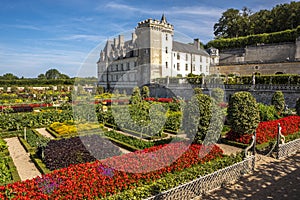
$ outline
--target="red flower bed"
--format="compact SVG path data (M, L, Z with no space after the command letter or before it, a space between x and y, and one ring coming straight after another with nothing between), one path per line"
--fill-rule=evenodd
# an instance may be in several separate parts
M156 146L145 150L114 157L105 160L82 164L74 165L67 168L56 170L49 174L34 179L21 182L17 182L6 186L0 186L0 199L9 198L4 195L11 194L16 199L92 199L99 198L111 195L123 190L133 188L145 182L149 182L158 179L166 173L177 171L190 167L195 164L206 162L222 155L222 150L216 146L205 147L201 145L191 145L181 142L179 143L173 143L161 146ZM171 162L165 166L160 166L160 160L166 163ZM182 155L178 154L181 150L185 150ZM132 171L137 173L130 173ZM171 163L172 160L176 161Z
M276 120L264 122L260 122L258 127L256 130L257 137L256 142L259 144L267 142L272 139L276 139L278 132L278 123L280 123L282 130L281 128L281 133L286 136L286 135L293 134L299 132L300 128L300 116L288 116L290 117L286 117ZM251 140L252 135L248 134L241 135L236 133L231 130L231 131L227 133L226 138L227 139L238 142L246 144L249 144Z

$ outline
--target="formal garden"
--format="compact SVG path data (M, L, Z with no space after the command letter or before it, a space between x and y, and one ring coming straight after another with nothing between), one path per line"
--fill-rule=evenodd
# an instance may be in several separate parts
M211 96L204 94L200 88L194 89L194 96L189 100L184 100L180 98L156 98L150 97L149 87L133 88L132 95L116 92L114 94L104 93L100 90L94 96L81 90L76 93L71 101L70 91L57 93L56 103L60 101L59 106L53 106L52 102L47 101L48 90L39 93L40 99L30 98L34 90L27 91L28 96L15 96L11 93L2 93L0 99L7 100L2 104L23 102L16 109L11 106L3 105L0 115L0 164L1 168L0 189L0 199L70 199L74 198L83 199L143 199L151 197L196 179L242 162L245 158L245 153L241 152L234 155L226 155L218 144L226 144L244 149L253 143L252 136L256 134L256 148L258 152L275 152L279 128L285 143L297 140L300 136L300 98L296 103L296 108L285 109L284 94L280 91L275 91L270 105L266 105L256 102L255 98L248 92L237 92L231 96L229 102L223 102L225 92L219 88L212 89ZM5 139L16 137L28 154L33 163L42 175L22 182L11 157ZM42 135L36 128L44 128L50 136ZM48 96L53 100L54 91ZM20 109L23 105L32 109Z

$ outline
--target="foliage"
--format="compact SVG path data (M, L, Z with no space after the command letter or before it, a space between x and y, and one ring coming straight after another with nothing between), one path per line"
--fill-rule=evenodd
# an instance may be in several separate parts
M229 101L228 109L227 110L228 115L227 118L230 125L233 131L241 135L246 134L253 134L256 129L258 125L260 120L259 111L255 98L248 92L237 92L232 95Z
M285 103L284 94L280 91L276 91L273 95L272 97L271 104L274 105L275 109L279 114L279 115L284 111L285 107Z
M293 2L277 5L271 10L261 10L252 14L252 11L245 7L240 11L236 9L231 8L225 11L222 15L218 22L214 26L214 33L216 37L221 38L230 38L249 35L265 33L276 32L295 28L300 25L300 2Z
M45 74L45 78L48 79L66 79L70 78L66 75L61 73L56 69L52 69L48 70Z
M86 123L74 124L70 124L67 122L62 122L64 123L58 122L53 122L49 127L58 134L63 136L77 134L81 132L90 130L100 128L100 125L98 124L90 123Z
M138 87L134 87L136 88L133 88L133 90L130 100L130 102L132 105L140 103L142 99L140 92L140 89Z
M191 145L180 142L161 146L157 146L144 150L113 157L100 161L89 163L74 165L62 169L56 170L49 174L19 183L11 184L4 187L0 187L0 198L4 199L9 195L23 197L30 199L84 199L103 198L145 184L156 181L161 178L171 173L179 172L199 164L203 167L203 163L222 157L222 151L219 147L215 146L206 147L202 145ZM45 179L49 179L57 184L52 188L50 194L42 190L39 183ZM167 162L167 159L174 162L169 165L159 166L159 161ZM203 157L199 156L200 153L207 150L208 147L211 151ZM211 172L216 168L208 167L207 172ZM215 165L222 167L222 161ZM135 169L140 172L135 173L130 173ZM208 165L211 165L210 161ZM194 170L198 172L200 170Z
M164 128L165 130L169 130L177 132L180 128L181 123L182 119L182 112L180 111L176 111L178 112L167 112L166 119L166 123L165 121Z
M51 140L46 147L44 152L45 158L44 156L44 161L47 167L51 170L67 167L72 164L91 162L97 159L102 159L113 156L121 154L120 149L112 144L111 142L105 139L98 135L86 135L86 136L67 138L69 139Z
M212 98L207 95L203 94L199 94L192 97L192 98L186 105L184 112L183 125L184 123L183 129L186 134L188 138L192 139L195 143L202 143L207 135L209 142L213 141L215 137L219 137L222 129L222 113L219 108L213 100Z
M196 165L190 168L185 169L179 172L170 173L154 182L146 183L139 187L128 190L106 198L105 199L109 200L122 199L127 200L135 198L136 199L145 199L148 197L156 195L162 192L173 188L198 178L201 176L204 176L218 170L234 164L242 161L242 154L238 154L235 156L226 156L198 165Z
M262 103L258 103L258 105L260 116L260 121L267 121L274 120L280 118L280 117L277 113L275 109L274 105L271 105L269 106Z
M197 87L195 88L194 89L194 94L197 95L204 93L203 92L201 88Z
M213 99L214 98L216 102L216 103L220 103L224 101L224 90L220 88L213 88L212 91L211 95Z
M300 26L297 26L299 27L290 30L280 31L281 32L266 33L254 35L245 36L233 38L222 38L213 40L208 42L206 46L207 48L212 47L222 50L223 49L243 48L250 45L263 44L277 43L288 42L295 42L296 38L300 37Z
M300 131L300 116L290 116L288 117L287 117L276 120L264 122L260 122L256 130L257 137L256 141L259 145L260 144L264 143L276 138L278 133L278 123L280 123L282 130L281 128L281 133L286 136L288 135L295 134ZM246 144L249 144L251 140L251 135L247 134L242 135L237 133L232 130L228 132L226 138L230 140Z
M141 95L142 99L149 98L150 96L150 92L149 87L145 86L143 86L141 91Z
M72 113L71 111L65 110L46 110L48 111L44 111L36 113L16 113L6 114L0 113L0 130L23 130L24 127L30 127L28 128L38 127L42 127L47 126L53 123L54 122L62 122L73 119Z

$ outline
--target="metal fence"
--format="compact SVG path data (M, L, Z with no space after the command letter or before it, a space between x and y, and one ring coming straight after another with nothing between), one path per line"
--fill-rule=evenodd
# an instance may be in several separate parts
M243 160L243 161L219 170L211 174L206 175L192 181L156 195L146 199L147 200L189 200L197 197L204 193L218 188L222 186L235 181L245 174L251 173L253 171L255 162L255 156L251 156Z
M300 150L300 138L295 140L284 144L280 144L277 152L277 157L278 159L284 157L288 156L295 153L296 152Z

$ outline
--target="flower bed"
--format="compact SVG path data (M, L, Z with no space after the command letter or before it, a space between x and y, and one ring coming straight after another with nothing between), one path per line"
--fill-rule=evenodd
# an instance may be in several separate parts
M145 150L114 157L105 160L82 164L74 165L67 168L56 170L49 174L34 179L16 183L5 186L0 186L0 199L12 197L16 199L92 199L106 197L116 193L141 186L144 183L149 183L161 178L171 172L177 172L195 165L209 161L222 156L222 150L216 146L212 146L209 153L203 157L199 156L200 149L207 150L207 147L199 145L189 145L181 142L160 146L156 146ZM176 161L171 164L161 167L158 163L162 160L166 162L173 159ZM178 150L188 148L182 155L178 156ZM131 170L140 170L140 172L134 173L130 173Z
M102 159L113 156L120 155L121 153L120 149L112 144L107 140L98 135L87 135L87 136L68 138L69 139L52 140L48 143L44 151L44 161L48 169L52 170L67 167L72 164L84 163L89 162L95 161L97 159Z
M278 133L278 123L280 123L282 130L281 128L281 133L286 136L292 134L294 134L300 131L300 116L288 116L290 117L286 117L276 120L264 122L260 122L258 127L256 130L257 137L256 142L259 144L265 143L271 140L276 138ZM231 130L227 133L226 138L226 139L245 144L249 144L251 140L252 136L251 134L247 134L241 135L236 133Z
M86 131L88 130L100 128L100 125L98 124L87 123L72 125L65 123L55 122L50 125L50 129L51 129L61 136L66 135L71 135L76 134L81 131Z

